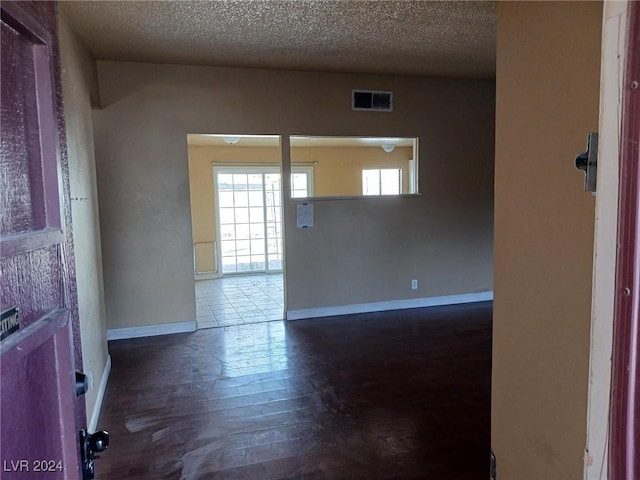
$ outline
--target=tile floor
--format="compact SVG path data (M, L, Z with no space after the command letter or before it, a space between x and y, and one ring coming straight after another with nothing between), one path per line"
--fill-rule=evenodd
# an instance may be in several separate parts
M231 276L213 280L203 280L195 282L196 304L196 318L199 329L282 320L284 307L283 278L281 274Z

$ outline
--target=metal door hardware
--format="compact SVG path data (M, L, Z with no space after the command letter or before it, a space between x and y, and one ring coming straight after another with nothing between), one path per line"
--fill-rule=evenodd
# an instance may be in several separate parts
M75 371L75 386L76 396L78 397L85 394L89 389L89 380L88 376L81 372Z
M580 154L576 157L575 162L576 168L585 172L585 191L596 192L597 166L598 134L597 132L589 132L588 137L587 148L586 152Z
M491 451L490 460L490 480L496 480L497 478L497 462L495 454L492 449Z
M83 429L79 431L81 453L83 480L92 480L95 478L94 465L94 460L100 458L100 457L94 454L104 451L109 446L109 433L106 431L100 431L90 434L85 430Z

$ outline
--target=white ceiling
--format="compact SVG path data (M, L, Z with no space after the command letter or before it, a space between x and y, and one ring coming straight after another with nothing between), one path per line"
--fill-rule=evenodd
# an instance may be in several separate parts
M491 1L363 0L235 0L175 1L61 1L60 5L64 16L97 59L141 62L339 72L392 74L490 79L495 77L495 36L496 24L495 3Z

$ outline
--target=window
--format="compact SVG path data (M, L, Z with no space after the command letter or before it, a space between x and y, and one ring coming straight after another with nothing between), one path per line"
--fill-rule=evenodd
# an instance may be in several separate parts
M280 173L277 168L240 168L230 167L215 169L215 181L217 196L218 241L220 246L223 274L253 272L278 271L282 270L282 218Z
M223 274L235 273L281 271L283 254L282 233L281 175L278 167L239 167L218 167L214 170L217 201L218 240L220 247ZM293 167L291 177L291 198L304 198L313 195L313 167Z
M290 136L290 158L292 178L292 190L289 194L289 198L338 198L370 196L401 196L418 194L418 137L350 137ZM305 194L305 178L301 175L296 175L306 168L309 172L307 179L307 190Z
M313 167L297 167L292 167L291 180L291 198L305 198L313 196Z
M402 170L399 168L385 168L383 169L364 169L362 172L362 187L363 195L368 196L391 195L399 195L402 191Z

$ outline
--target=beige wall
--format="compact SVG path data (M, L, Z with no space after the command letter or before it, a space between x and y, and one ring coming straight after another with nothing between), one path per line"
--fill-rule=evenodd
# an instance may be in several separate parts
M574 168L574 157L585 148L587 132L597 131L602 4L597 2L499 2L498 7L496 104L495 236L495 264L492 414L492 445L497 457L499 477L508 480L577 479L582 477L586 426L594 214L594 197L583 190L583 174Z
M64 18L60 14L60 35L62 75L68 156L69 162L72 216L74 240L81 339L83 350L83 363L84 373L93 375L94 385L86 394L87 420L93 415L99 386L107 359L106 322L102 267L100 231L99 223L91 108L91 103L97 103L97 74L95 61L81 42L69 28Z
M608 442L614 305L618 218L619 149L622 98L624 73L624 60L626 56L626 37L628 2L615 0L605 2L602 41L598 166L594 266L594 277L592 310L590 377L588 412L587 439L585 458L585 480L608 479Z
M316 226L303 231L295 227L295 201L285 201L286 281L289 310L492 290L494 82L236 69L107 62L98 62L102 110L94 112L108 322L110 328L193 320L195 315L186 133L285 134L336 136L345 135L419 137L421 146L420 197L314 201ZM355 112L350 109L351 89L394 90L394 113ZM410 279L419 278L420 290L410 291Z

